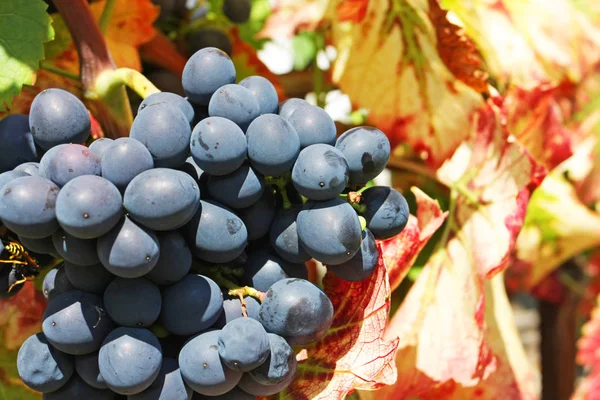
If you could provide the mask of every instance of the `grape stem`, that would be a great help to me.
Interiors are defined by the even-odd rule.
[[[240,299],[242,312],[243,317],[247,318],[248,316],[247,311],[247,307],[243,294],[240,293],[238,294]]]
[[[95,86],[93,92],[88,94],[88,98],[94,98],[94,96],[101,98],[105,97],[115,90],[118,89],[124,85],[136,92],[140,97],[145,98],[153,94],[161,91],[140,72],[130,68],[119,68],[114,70],[107,70],[103,72],[97,77]]]
[[[363,191],[367,189],[367,186],[357,191],[352,191],[346,194],[341,194],[340,197],[345,200],[360,214],[364,214],[366,211],[366,205],[361,204],[362,197],[361,195]]]
[[[242,287],[236,284],[225,277],[220,267],[210,267],[208,268],[203,268],[202,273],[212,279],[216,283],[220,286],[225,288],[229,290],[228,294],[232,296],[241,296],[242,298],[245,296],[250,296],[255,298],[262,302],[265,295],[265,293],[257,290],[257,289],[247,286]]]
[[[283,205],[284,210],[289,210],[292,206],[292,204],[287,193],[287,186],[291,180],[291,173],[286,173],[285,175],[277,177],[269,176],[265,176],[265,182],[270,186],[275,186],[276,190],[280,195],[282,197]]]
[[[111,18],[112,13],[116,4],[116,0],[107,0],[101,16],[99,22],[99,27],[102,33],[105,33]]]

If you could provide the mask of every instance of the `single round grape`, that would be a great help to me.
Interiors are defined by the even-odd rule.
[[[328,265],[328,269],[334,272],[340,278],[348,281],[355,282],[361,281],[370,277],[377,266],[379,257],[379,250],[376,243],[375,238],[371,232],[366,228],[362,233],[362,240],[360,249],[352,258],[344,263],[337,265]]]
[[[222,329],[227,324],[235,319],[244,317],[242,310],[242,304],[239,297],[226,295],[223,301],[223,311],[215,323],[212,328]],[[260,304],[254,297],[245,297],[244,301],[246,305],[246,309],[247,317],[258,320],[258,315],[260,308]]]
[[[148,280],[143,278],[130,279],[120,278],[116,278],[109,284],[104,293],[103,299],[107,313],[115,323],[122,326],[137,327],[139,328],[151,326],[158,318],[160,314],[162,300],[160,291],[158,287]]]
[[[47,300],[51,300],[58,295],[69,291],[75,289],[69,280],[63,267],[54,268],[49,271],[44,278],[42,286],[42,292],[44,296]]]
[[[56,258],[60,258],[55,248],[52,240],[52,236],[44,237],[46,238],[36,239],[28,238],[19,236],[19,240],[23,245],[27,249],[34,252],[41,254],[46,254],[51,255]]]
[[[66,262],[65,263],[65,271],[68,278],[71,283],[76,289],[96,294],[102,295],[108,285],[115,277],[102,264],[98,264],[87,266],[82,266]]]
[[[40,164],[36,162],[26,162],[19,165],[14,168],[15,171],[21,171],[26,173],[31,176],[40,176],[40,174],[39,170]]]
[[[250,371],[265,362],[270,352],[269,341],[267,334],[261,323],[256,320],[249,318],[239,318],[232,321],[225,325],[220,332],[218,341],[219,353],[221,359],[226,366],[232,369],[244,372]]]
[[[224,117],[234,122],[245,132],[251,122],[260,115],[260,110],[258,102],[250,90],[242,86],[235,84],[228,84],[219,88],[212,96],[209,103],[209,115],[212,116]]]
[[[0,195],[0,218],[6,227],[20,236],[39,239],[52,235],[59,227],[55,211],[56,198],[60,189],[56,184],[44,178],[31,176],[25,176],[11,180],[3,186]]]
[[[212,175],[224,175],[232,173],[242,165],[246,157],[247,151],[247,146],[246,137],[241,129],[233,122],[227,119],[219,117],[209,117],[197,123],[192,133],[190,147],[193,159],[198,166],[204,171]]]
[[[265,188],[264,177],[258,173],[246,163],[230,174],[222,176],[209,176],[207,183],[208,191],[210,196],[217,201],[229,207],[237,209],[249,207],[259,200]]]
[[[99,352],[98,362],[100,372],[110,390],[123,395],[131,395],[139,393],[149,388],[159,374],[162,362],[162,351],[159,341],[149,330],[140,328],[120,327],[111,332],[103,342]]]
[[[114,142],[114,140],[109,138],[102,137],[93,141],[89,146],[89,150],[102,160],[104,155]]]
[[[238,385],[239,388],[246,392],[255,396],[269,396],[274,395],[282,391],[290,385],[293,380],[294,375],[290,375],[287,379],[279,383],[271,385],[264,385],[259,383],[255,381],[249,373],[245,373],[242,377]]]
[[[213,202],[201,200],[200,208],[185,229],[188,242],[192,248],[194,255],[202,260],[214,263],[226,263],[234,260],[243,253],[248,237],[246,228],[242,220],[229,210],[218,204]]]
[[[247,22],[250,17],[251,9],[251,4],[250,0],[224,0],[223,5],[223,11],[226,17],[231,21],[235,23],[240,24]]]
[[[207,27],[203,27],[190,33],[186,38],[186,42],[189,54],[192,54],[202,49],[211,47],[221,50],[231,57],[232,51],[232,43],[227,33],[219,29]]]
[[[154,160],[148,149],[139,141],[132,138],[120,138],[114,141],[109,151],[106,152],[102,158],[102,176],[116,186],[119,190],[124,191],[133,178],[145,171],[154,168]]]
[[[270,333],[268,335],[270,350],[270,354],[265,362],[253,370],[249,371],[249,375],[257,382],[264,385],[274,385],[286,380],[295,374],[297,366],[296,356],[293,350],[283,337]]]
[[[0,172],[8,171],[13,169],[23,163],[37,161],[37,152],[32,134],[29,127],[29,116],[22,114],[13,114],[5,117],[0,121],[0,142],[2,145],[0,148]]]
[[[342,153],[334,147],[324,144],[314,144],[303,149],[295,162],[292,173],[292,181],[297,191],[302,195],[312,200],[327,200],[335,198],[344,191],[348,182],[348,165]]]
[[[248,232],[248,240],[255,240],[261,238],[267,234],[275,217],[276,211],[276,200],[272,189],[266,188],[261,197],[258,201],[249,207],[237,210],[238,215],[244,223]]]
[[[106,313],[101,298],[96,295],[77,290],[73,290],[56,296],[48,305],[43,315],[42,324],[42,329],[48,340],[54,347],[63,352],[74,355],[81,355],[90,353],[99,349],[102,342],[106,336],[113,328],[113,323]]]
[[[261,306],[258,319],[269,333],[274,333],[285,338],[291,345],[306,345],[322,338],[326,333],[333,321],[333,306],[326,294],[316,286],[303,279],[291,278],[276,282],[269,288]]]
[[[73,236],[61,229],[52,235],[53,243],[57,252],[64,260],[78,265],[87,266],[97,264],[99,260],[96,248],[97,248],[97,241],[94,239],[81,239]]]
[[[53,148],[44,154],[40,162],[40,176],[50,180],[61,187],[71,180],[79,176],[86,175],[101,175],[101,159],[92,152],[86,146],[75,144],[65,144]]]
[[[187,118],[180,109],[168,104],[155,104],[152,108],[152,112],[143,112],[138,114],[133,122],[130,133],[130,137],[139,141],[148,149],[153,158],[155,167],[170,168],[177,168],[183,165],[188,156],[191,133],[191,128]]]
[[[162,308],[160,316],[160,320],[166,329],[173,334],[180,335],[192,335],[208,328],[216,321],[222,311],[223,301],[221,291],[217,284],[212,280],[201,275],[190,274],[180,281],[168,287],[163,291]]]
[[[80,377],[75,374],[63,387],[56,391],[43,394],[43,400],[79,400],[83,399],[90,400],[113,400],[117,399],[117,395],[111,391],[94,388],[83,381]]]
[[[213,330],[201,334],[194,337],[185,344],[179,355],[179,364],[181,373],[185,381],[195,392],[209,396],[217,396],[222,395],[232,390],[238,383],[242,377],[242,373],[228,368],[224,364],[219,355],[218,346],[218,340],[221,330]]]
[[[154,110],[153,106],[159,104],[168,104],[178,108],[185,116],[190,124],[193,122],[194,116],[194,110],[192,106],[185,98],[174,93],[164,92],[159,92],[150,95],[142,101],[138,109],[138,114],[144,110]]]
[[[350,184],[354,185],[361,184],[365,184],[381,173],[386,166],[389,159],[391,150],[390,143],[385,134],[378,129],[371,127],[356,127],[347,131],[338,138],[336,142],[335,147],[343,153],[348,163],[350,175]]]
[[[366,211],[363,215],[367,222],[367,227],[373,234],[376,239],[383,240],[393,237],[400,233],[405,227],[408,221],[409,213],[408,204],[404,196],[394,189],[389,187],[379,186],[375,186],[369,188],[363,192],[361,201],[366,207]]]
[[[257,169],[261,174],[272,176],[281,176],[290,170],[293,166],[300,152],[300,139],[293,126],[286,119],[274,114],[265,114],[256,118],[250,125],[247,130],[248,150],[248,156],[253,167]]]
[[[137,225],[126,216],[107,234],[98,239],[98,244],[97,248],[99,259],[106,269],[115,275],[125,278],[135,278],[143,276],[154,268],[158,260],[160,252],[159,247],[158,240],[155,233],[147,229]]]
[[[43,91],[36,96],[31,105],[29,116],[29,122],[30,130],[36,142],[42,149],[47,150],[60,144],[71,143],[84,143],[90,135],[91,129],[91,122],[89,114],[84,104],[76,97],[72,94],[64,90],[60,89],[52,88]]]
[[[21,171],[17,171],[11,170],[12,171],[8,171],[1,173],[0,174],[0,191],[4,185],[14,179],[27,176],[31,176],[25,172]]]
[[[59,389],[66,384],[73,374],[74,370],[73,360],[70,356],[56,349],[51,346],[43,333],[38,333],[29,337],[20,347],[17,358],[17,370],[22,381],[30,388],[39,392],[51,392]]]
[[[215,396],[205,396],[195,391],[191,400],[255,400],[256,396],[250,394],[245,392],[237,387],[235,387],[228,392],[221,395]]]
[[[311,105],[304,105],[296,108],[288,119],[291,124],[296,130],[300,139],[301,149],[313,144],[322,143],[334,146],[336,139],[336,127],[334,122],[324,109]]]
[[[110,231],[119,221],[122,215],[122,197],[117,187],[107,180],[101,177],[92,175],[84,175],[73,179],[64,186],[57,197],[56,206],[57,219],[63,230],[76,237],[83,239],[91,239],[99,237]]]
[[[294,111],[300,106],[311,105],[306,100],[298,98],[291,98],[282,102],[279,106],[278,114],[285,119],[289,119]]]
[[[141,173],[132,180],[126,189],[123,199],[123,204],[132,219],[148,228],[159,231],[174,230],[186,224],[193,216],[199,207],[200,193],[198,185],[194,179],[184,172],[165,168],[156,168]]]
[[[244,266],[244,273],[247,284],[261,291],[267,291],[275,282],[292,277],[308,279],[308,272],[304,263],[295,264],[290,263],[270,253],[265,249],[260,249],[249,254],[248,260]]]
[[[308,201],[298,215],[297,220],[298,237],[303,248],[314,258],[327,265],[335,265],[343,263],[351,259],[359,251],[362,233],[360,222],[356,213],[350,204],[337,198],[326,201]]]
[[[302,263],[308,261],[311,257],[301,245],[298,237],[297,226],[296,222],[298,214],[302,209],[298,206],[294,206],[288,210],[279,210],[270,228],[270,242],[273,247],[279,256],[289,262],[296,263]]]
[[[214,47],[208,47],[199,50],[190,57],[185,66],[182,77],[182,83],[185,91],[190,100],[194,103],[202,105],[208,105],[212,95],[223,85],[235,83],[236,73],[233,63],[226,53]]]
[[[95,352],[84,355],[75,356],[75,370],[85,383],[97,389],[107,389],[108,387],[104,379],[100,373],[98,362],[99,352]]]
[[[251,91],[259,104],[260,114],[276,114],[278,110],[278,103],[279,101],[276,89],[269,80],[261,76],[249,76],[238,83],[242,86],[245,87]]]
[[[175,359],[167,358],[163,358],[163,362],[158,376],[149,388],[138,394],[128,396],[128,400],[190,400],[192,397],[192,389],[187,386],[182,378],[178,363]]]
[[[160,255],[156,265],[145,277],[149,279],[157,285],[169,285],[177,282],[184,278],[189,273],[192,263],[192,253],[182,235],[176,231],[169,231],[165,232],[158,232],[157,236],[159,243],[160,251]]]

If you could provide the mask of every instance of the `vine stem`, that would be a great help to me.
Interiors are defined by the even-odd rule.
[[[287,173],[283,176],[275,177],[269,176],[265,177],[265,182],[271,186],[275,186],[277,191],[282,197],[283,205],[284,210],[289,210],[292,206],[292,202],[291,202],[287,193],[287,186],[291,180],[291,173]]]
[[[111,18],[112,13],[116,4],[116,0],[107,0],[101,16],[99,22],[99,27],[102,33],[105,33]]]
[[[76,81],[80,81],[80,76],[69,71],[56,67],[52,65],[46,61],[41,61],[40,64],[40,69],[44,70],[63,77]]]
[[[145,98],[152,94],[160,92],[158,88],[142,74],[134,69],[126,68],[121,68],[113,70],[107,70],[103,72],[97,77],[95,87],[87,96],[93,99],[95,96],[104,97],[108,94],[122,87],[123,85],[128,87],[137,93],[140,97]]]
[[[257,289],[247,286],[240,286],[231,281],[222,275],[224,274],[220,271],[219,267],[214,267],[212,268],[207,268],[202,270],[203,274],[208,276],[218,285],[227,289],[228,289],[228,294],[232,296],[237,296],[241,298],[245,296],[250,296],[255,298],[262,302],[265,295],[265,293],[257,290]]]

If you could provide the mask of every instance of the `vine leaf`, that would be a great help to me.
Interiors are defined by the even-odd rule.
[[[578,349],[577,358],[577,362],[589,371],[587,375],[581,382],[571,399],[574,400],[594,400],[600,392],[600,354],[598,351],[600,344],[600,297],[598,297],[596,307],[592,312],[590,320],[582,327],[582,336],[579,340],[577,345]]]
[[[301,29],[308,30],[314,30],[323,17],[332,0],[277,0],[273,3],[271,14],[267,19],[262,30],[255,36],[259,39],[270,39],[292,38],[297,31]]]
[[[389,137],[393,147],[406,143],[432,167],[439,167],[466,137],[469,130],[470,115],[484,104],[481,95],[464,82],[468,73],[463,69],[449,68],[443,60],[464,58],[474,50],[467,40],[458,40],[451,30],[437,32],[438,27],[432,24],[432,12],[437,23],[443,18],[435,2],[431,8],[428,2],[409,0],[397,1],[371,0],[368,4],[366,15],[359,23],[351,24],[340,21],[338,13],[332,16],[333,43],[339,49],[333,72],[333,79],[352,100],[355,108],[365,108],[369,110],[367,121],[385,132]],[[453,44],[444,54],[444,59],[438,49],[446,38]],[[461,72],[458,78],[453,72]]]
[[[40,61],[44,59],[44,50],[43,43],[50,41],[54,38],[54,31],[51,24],[51,18],[46,12],[47,5],[41,0],[13,0],[0,2],[0,64],[2,68],[0,75],[0,112],[6,111],[10,108],[13,98],[20,93],[23,85],[32,85],[35,81]]]
[[[442,212],[438,202],[430,197],[418,188],[414,187],[410,189],[416,197],[417,205],[417,216],[409,215],[409,220],[404,230],[398,235],[388,240],[380,242],[383,251],[383,255],[388,274],[392,292],[398,287],[414,263],[417,257],[432,236],[440,227],[446,219],[448,212]]]
[[[344,399],[347,394],[354,389],[364,389],[371,390],[394,383],[396,379],[396,369],[394,363],[394,357],[398,344],[398,338],[383,339],[384,332],[390,307],[390,289],[384,261],[380,256],[378,265],[372,277],[360,282],[347,282],[328,272],[323,281],[324,289],[333,304],[335,312],[332,326],[324,338],[306,349],[306,354],[299,363],[295,379],[287,389],[271,398],[291,400],[329,400]]]

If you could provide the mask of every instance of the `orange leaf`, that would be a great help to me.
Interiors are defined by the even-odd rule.
[[[328,272],[323,281],[325,291],[333,303],[335,312],[332,326],[324,338],[307,349],[305,358],[299,362],[295,379],[287,389],[277,395],[277,399],[302,400],[329,400],[344,399],[347,394],[354,389],[375,389],[394,383],[396,379],[396,369],[393,361],[399,339],[382,340],[390,306],[390,289],[384,261],[381,257],[372,278],[357,282],[347,282]]]
[[[339,21],[342,22],[350,21],[356,23],[361,22],[364,18],[366,14],[368,6],[369,0],[346,0],[348,1],[343,1],[338,4],[336,9],[339,16]]]
[[[44,309],[46,308],[47,301],[40,292],[36,291],[33,284],[28,281],[17,295],[9,299],[4,300],[0,300],[0,330],[2,333],[3,342],[2,346],[8,350],[17,350],[28,337],[36,333],[41,331],[41,321]]]
[[[383,250],[383,256],[389,277],[391,291],[394,291],[400,284],[414,263],[418,255],[425,246],[431,237],[443,223],[449,212],[442,212],[437,201],[432,199],[419,189],[414,186],[411,190],[415,195],[417,202],[417,216],[410,215],[408,223],[404,230],[398,235],[388,240],[380,242]]]

